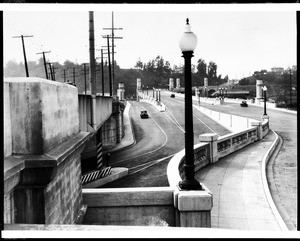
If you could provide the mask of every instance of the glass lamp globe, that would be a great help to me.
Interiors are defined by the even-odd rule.
[[[265,85],[263,88],[263,91],[267,91],[267,87]]]
[[[185,31],[181,37],[179,42],[179,46],[182,52],[190,51],[194,51],[196,47],[197,43],[197,37],[191,30],[191,28],[189,24],[189,19],[187,18],[185,27]]]

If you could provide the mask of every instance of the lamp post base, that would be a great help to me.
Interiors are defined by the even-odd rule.
[[[204,190],[201,185],[198,181],[194,179],[195,180],[189,180],[185,179],[179,182],[179,186],[180,190]]]

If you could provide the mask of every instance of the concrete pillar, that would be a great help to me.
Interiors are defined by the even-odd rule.
[[[141,90],[141,79],[139,78],[137,78],[137,89],[138,91]]]
[[[122,82],[120,82],[118,86],[118,90],[117,93],[118,91],[118,96],[120,101],[124,100],[124,83]]]
[[[202,184],[201,184],[204,190],[198,191],[188,190],[190,191],[176,190],[174,193],[174,204],[176,212],[175,213],[175,223],[177,227],[200,227],[211,228],[211,211],[213,204],[213,200],[212,193]]]
[[[208,78],[205,77],[204,80],[204,87],[208,87]]]
[[[174,88],[174,79],[173,78],[169,78],[169,91],[172,91]]]
[[[204,133],[206,134],[199,135],[199,141],[202,142],[209,142],[210,146],[210,163],[213,163],[218,161],[217,152],[218,154],[217,147],[217,143],[218,135],[214,133]]]
[[[263,85],[262,80],[256,80],[256,99],[255,97],[256,104],[259,104],[262,98],[263,98],[262,93],[262,89]]]
[[[255,122],[251,122],[251,126],[254,127],[254,126],[257,127],[257,134],[258,140],[261,140],[263,136],[262,133],[263,135],[262,130],[262,122],[260,121],[253,121]]]
[[[180,78],[176,78],[176,88],[180,88],[181,87],[180,82]]]

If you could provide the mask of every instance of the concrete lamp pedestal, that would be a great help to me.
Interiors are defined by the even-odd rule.
[[[174,201],[176,213],[176,226],[183,227],[202,227],[211,228],[211,211],[213,204],[213,198],[212,194],[205,185],[201,183],[203,190],[199,191],[195,191],[193,190],[189,191],[183,190],[179,190],[175,191],[174,196],[175,200]]]

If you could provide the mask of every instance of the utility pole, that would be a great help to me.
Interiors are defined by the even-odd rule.
[[[86,72],[87,74],[86,69],[86,65],[89,63],[83,63],[84,67],[84,74],[85,88],[85,95],[86,93],[86,89],[87,91],[86,84]]]
[[[91,94],[94,95],[96,94],[96,90],[95,73],[95,52],[94,33],[94,18],[93,11],[90,11],[89,14],[89,39],[90,65],[89,71],[90,73],[89,78],[90,76]]]
[[[46,52],[44,51],[40,53],[36,53],[39,54],[43,54],[43,59],[45,70],[46,79],[48,79],[47,66],[45,55],[45,53],[50,53],[51,51]]]
[[[55,76],[55,70],[59,68],[58,67],[53,65],[52,67],[53,75],[53,80],[56,81]],[[53,62],[52,64],[54,64]]]
[[[78,77],[78,75],[75,75],[75,71],[76,67],[73,67],[73,82],[74,86],[76,86],[75,79],[75,77]]]
[[[104,96],[105,95],[104,90],[104,74],[103,61],[104,56],[103,58],[103,56],[104,52],[103,54],[103,49],[101,49],[101,63],[102,77],[102,96]]]
[[[114,34],[114,30],[123,30],[123,28],[114,28],[114,12],[112,12],[112,27],[110,28],[103,28],[103,30],[111,30],[112,32],[110,37],[108,38],[112,38],[112,86],[115,86],[113,85],[114,83],[114,52],[115,54],[114,49],[115,45],[114,44],[114,39],[123,39],[123,37],[115,37]]]
[[[292,89],[292,69],[291,68],[289,69],[290,73],[290,104],[292,104],[292,91],[291,93]]]
[[[110,92],[110,96],[114,95],[113,94],[113,86],[111,74],[111,70],[110,55],[110,50],[109,39],[109,35],[105,36],[102,37],[107,39],[107,49],[108,53],[107,51],[108,57],[109,72],[109,76]]]
[[[110,96],[114,95],[113,94],[113,88],[112,73],[111,68],[110,53],[110,49],[108,49],[112,46],[109,45],[109,38],[107,38],[108,45],[106,46],[101,46],[103,47],[107,47],[108,52],[103,52],[103,49],[101,49],[102,58],[103,60],[103,54],[107,54],[109,56],[105,58],[108,58],[109,71],[109,75],[110,91]]]
[[[64,71],[63,76],[64,80],[64,84],[66,81],[66,69],[62,70]]]
[[[20,38],[22,39],[23,53],[24,57],[24,61],[26,73],[26,77],[29,77],[28,65],[27,64],[26,54],[25,50],[24,37],[34,37],[31,35],[22,35],[18,36],[14,36],[13,38]]]
[[[48,63],[49,67],[51,76],[51,80],[54,80],[53,75],[52,67],[50,62]]]

